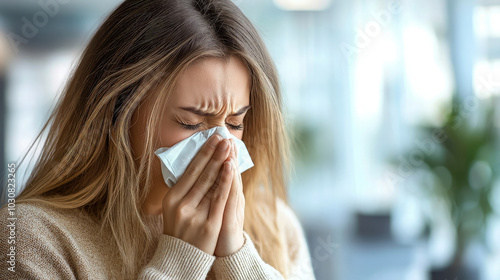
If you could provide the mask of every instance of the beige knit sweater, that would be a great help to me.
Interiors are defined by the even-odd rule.
[[[99,233],[98,223],[84,212],[75,209],[69,210],[54,209],[43,204],[17,204],[14,211],[10,212],[6,205],[0,209],[1,258],[0,265],[0,279],[125,279],[120,274],[121,263],[115,243],[111,241],[111,232]],[[177,238],[162,233],[163,223],[162,215],[148,215],[145,220],[157,237],[154,248],[150,249],[150,260],[136,279],[285,279],[280,273],[262,260],[248,234],[244,231],[245,241],[243,247],[229,257],[217,258]],[[283,237],[296,258],[291,261],[292,265],[287,279],[314,279],[309,253],[302,228],[294,212],[279,199],[278,208],[278,216],[285,233]],[[15,252],[15,262],[9,262]]]

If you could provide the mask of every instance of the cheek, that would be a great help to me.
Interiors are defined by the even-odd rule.
[[[234,136],[240,140],[242,140],[243,132],[242,130],[230,130],[229,128],[229,130],[233,136]]]

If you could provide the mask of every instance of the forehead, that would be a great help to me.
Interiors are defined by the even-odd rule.
[[[226,103],[235,106],[248,105],[250,90],[250,74],[246,66],[242,60],[234,55],[226,59],[212,57],[202,58],[187,67],[180,75],[171,95],[172,103],[179,106],[195,106],[201,108],[210,108],[217,109],[221,107]]]

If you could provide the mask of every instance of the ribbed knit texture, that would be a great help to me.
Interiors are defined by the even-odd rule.
[[[1,256],[0,267],[0,279],[126,279],[121,274],[122,263],[116,246],[109,231],[99,232],[98,223],[83,211],[75,209],[65,210],[34,203],[16,205],[15,212],[10,213],[5,205],[0,211]],[[285,279],[280,273],[261,259],[249,235],[244,231],[245,243],[237,252],[225,257],[217,258],[180,239],[162,233],[163,227],[163,215],[148,215],[143,218],[156,238],[153,247],[148,249],[149,261],[136,279]],[[289,250],[294,258],[290,260],[291,266],[288,279],[314,279],[309,252],[300,223],[291,209],[278,199],[278,216],[285,233],[284,238]],[[9,254],[11,246],[15,246],[15,272],[9,271]],[[12,241],[11,234],[12,222],[15,222],[15,245]]]

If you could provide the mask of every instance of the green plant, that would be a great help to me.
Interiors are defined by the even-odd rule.
[[[495,109],[493,100],[482,103],[478,100],[472,100],[476,106],[472,109],[467,109],[472,103],[467,104],[459,100],[455,100],[443,126],[439,127],[420,127],[421,131],[427,135],[431,135],[439,129],[443,136],[442,141],[434,141],[434,153],[421,153],[421,159],[425,164],[420,167],[431,173],[434,179],[431,186],[426,186],[422,183],[422,188],[429,199],[438,198],[446,202],[449,215],[452,219],[456,234],[456,248],[451,267],[458,270],[461,265],[464,251],[470,241],[478,238],[483,240],[485,227],[488,216],[492,214],[492,207],[489,199],[498,170],[500,157],[498,153],[498,129],[494,123],[494,115]]]
[[[318,136],[318,130],[314,126],[309,123],[305,121],[298,120],[292,123],[292,129],[293,133],[291,137],[293,141],[292,146],[293,152],[297,160],[306,165],[314,163],[318,158],[320,153],[317,149],[317,146],[314,139]]]

